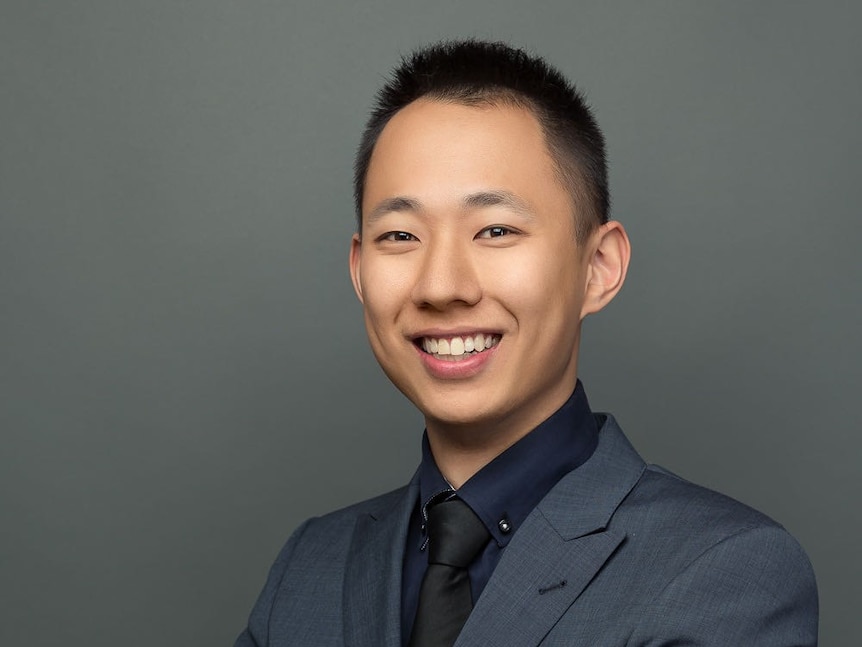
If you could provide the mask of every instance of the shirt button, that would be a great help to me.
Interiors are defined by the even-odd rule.
[[[511,526],[508,519],[504,518],[499,521],[498,526],[502,533],[507,534],[511,531]]]

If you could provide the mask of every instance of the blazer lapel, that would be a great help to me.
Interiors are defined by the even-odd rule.
[[[456,642],[455,647],[492,644],[496,647],[526,647],[538,644],[576,600],[598,571],[625,538],[623,531],[607,527],[615,510],[637,482],[645,468],[644,462],[627,441],[612,418],[608,417],[601,429],[598,447],[588,461],[562,479],[531,514],[512,539]]]
[[[347,561],[344,585],[344,609],[345,645],[349,647],[400,647],[401,639],[400,620],[402,564],[408,523],[418,496],[418,480],[415,476],[402,495],[395,503],[384,504],[370,513],[362,513],[357,520]]]

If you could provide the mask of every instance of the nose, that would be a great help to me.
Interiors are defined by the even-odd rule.
[[[470,242],[462,242],[446,237],[427,244],[417,278],[412,291],[413,302],[420,307],[429,307],[441,311],[456,305],[475,305],[481,299],[482,291],[475,261],[470,252]]]

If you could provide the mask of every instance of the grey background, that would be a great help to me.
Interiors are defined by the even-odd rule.
[[[345,264],[352,223],[350,181],[352,154],[374,92],[399,55],[437,38],[473,35],[505,39],[544,54],[584,87],[609,138],[615,216],[626,224],[636,250],[627,285],[615,303],[586,326],[581,372],[594,408],[612,410],[645,457],[774,515],[798,537],[813,559],[821,590],[821,645],[860,644],[860,413],[860,195],[862,87],[861,11],[854,3],[718,2],[584,3],[450,2],[15,1],[3,0],[0,10],[0,428],[0,645],[229,645],[243,625],[278,547],[302,519],[406,482],[416,465],[422,420],[382,376],[368,349]]]

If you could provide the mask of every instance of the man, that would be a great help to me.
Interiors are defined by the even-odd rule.
[[[283,548],[237,645],[381,646],[472,645],[816,645],[817,597],[811,566],[798,544],[776,523],[743,505],[642,462],[610,414],[592,414],[576,371],[582,319],[602,309],[622,288],[631,250],[623,225],[610,219],[603,137],[589,109],[571,85],[543,61],[501,44],[468,41],[432,46],[405,60],[382,90],[358,151],[355,188],[359,230],[351,242],[350,269],[374,354],[389,378],[425,415],[422,465],[407,487],[303,524]]]

